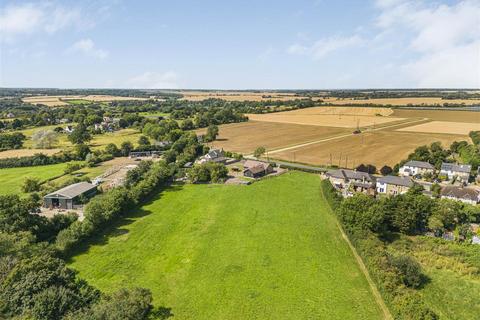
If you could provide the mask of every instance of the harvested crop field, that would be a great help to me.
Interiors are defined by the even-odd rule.
[[[289,115],[341,115],[364,116],[377,116],[379,115],[384,116],[388,116],[392,115],[394,111],[390,108],[374,107],[360,107],[337,106],[333,107],[329,106],[321,106],[319,107],[315,107],[293,110],[288,112]]]
[[[450,104],[456,104],[475,105],[480,104],[480,99],[443,99],[439,97],[410,97],[406,98],[395,98],[373,99],[364,99],[342,98],[319,98],[328,103],[332,103],[340,105],[365,105],[367,104],[405,106],[410,104],[415,105],[426,105],[435,106],[433,105],[443,106],[445,103]]]
[[[130,97],[119,96],[103,95],[73,95],[69,96],[65,95],[66,96],[34,96],[22,98],[23,101],[34,104],[42,104],[48,106],[62,106],[69,105],[68,100],[84,100],[94,102],[108,102],[113,101],[136,100],[147,100],[146,98]]]
[[[425,123],[404,128],[398,129],[398,131],[418,132],[427,133],[443,133],[459,135],[467,135],[471,131],[480,131],[480,122],[474,123],[458,122],[436,121]]]
[[[401,160],[406,158],[416,147],[437,141],[441,142],[444,146],[449,146],[454,140],[467,140],[468,136],[459,136],[444,134],[434,134],[414,133],[394,131],[378,131],[376,132],[370,132],[332,140],[294,149],[273,151],[268,152],[270,157],[282,160],[293,161],[317,165],[334,165],[351,168],[357,166],[362,163],[375,165],[378,169],[385,165],[393,166]],[[332,157],[332,163],[330,163],[330,154]]]
[[[459,122],[480,123],[480,112],[470,111],[462,111],[440,110],[432,110],[398,109],[394,109],[393,116],[403,118],[427,118],[436,121],[448,121]]]
[[[211,145],[218,148],[223,148],[229,151],[244,153],[252,153],[258,146],[263,146],[269,149],[289,146],[305,142],[312,141],[348,132],[351,130],[332,127],[325,127],[302,125],[282,123],[248,121],[250,122],[239,123],[219,126],[219,136]],[[196,131],[204,135],[206,129]]]
[[[32,156],[35,154],[41,153],[47,155],[52,155],[61,151],[61,149],[18,149],[14,150],[9,150],[0,152],[0,159],[10,158],[15,157],[21,157]]]
[[[363,127],[371,126],[405,120],[404,118],[373,116],[345,115],[334,115],[299,113],[294,114],[290,112],[285,112],[265,114],[248,114],[249,119],[256,121],[274,122],[295,124],[304,125],[325,126],[347,128]],[[304,110],[295,110],[299,112]]]
[[[253,92],[231,91],[180,91],[179,93],[183,95],[183,99],[193,101],[199,101],[209,99],[220,99],[228,101],[266,101],[270,100],[285,101],[306,98],[308,97],[299,96],[292,93],[264,92]]]

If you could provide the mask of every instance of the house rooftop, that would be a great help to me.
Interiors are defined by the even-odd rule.
[[[480,200],[480,193],[479,191],[472,188],[466,188],[455,186],[447,186],[441,189],[441,196],[457,198],[458,199],[469,200],[477,202]]]
[[[386,176],[379,178],[376,180],[380,183],[383,183],[393,185],[403,186],[408,187],[412,187],[413,185],[413,181],[412,179],[408,177],[389,176]]]
[[[68,186],[51,193],[46,195],[45,198],[56,198],[61,197],[69,199],[72,199],[85,193],[91,190],[97,188],[94,185],[86,182],[80,182]]]
[[[434,166],[427,162],[421,161],[411,160],[404,164],[404,166],[405,166],[421,168],[426,169],[434,169]]]
[[[337,170],[329,170],[326,174],[326,175],[334,178],[351,180],[364,180],[372,182],[376,179],[371,175],[371,174],[363,172],[345,169],[339,169]]]
[[[246,160],[243,165],[245,166],[243,167],[247,169],[255,167],[260,166],[265,170],[270,166],[270,163],[260,161],[250,160]]]
[[[249,171],[253,173],[254,174],[256,174],[261,173],[265,171],[265,169],[263,165],[255,165],[257,166],[249,167],[243,171]]]
[[[472,168],[472,166],[467,164],[462,164],[446,163],[442,163],[441,168],[442,171],[448,171],[466,173],[470,173]]]

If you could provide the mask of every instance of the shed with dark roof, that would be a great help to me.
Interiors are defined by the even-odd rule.
[[[92,184],[85,182],[80,182],[68,186],[51,193],[44,196],[44,207],[49,208],[69,209],[73,209],[75,205],[78,205],[81,197],[87,198],[91,197],[96,194],[97,190],[96,186]]]

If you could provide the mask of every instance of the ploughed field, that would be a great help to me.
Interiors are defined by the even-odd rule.
[[[175,319],[379,319],[383,317],[365,278],[340,233],[334,217],[320,191],[320,178],[316,175],[294,172],[263,180],[248,186],[222,185],[189,185],[172,187],[160,193],[149,203],[131,214],[129,218],[112,227],[107,233],[93,240],[90,247],[72,258],[70,266],[79,271],[79,275],[104,291],[110,292],[122,287],[142,286],[152,290],[156,307],[170,308]]]

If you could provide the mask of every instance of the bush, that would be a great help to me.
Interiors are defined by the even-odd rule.
[[[39,191],[41,187],[41,183],[39,179],[37,178],[27,177],[27,179],[26,177],[22,186],[22,191],[26,193],[35,192]]]
[[[217,183],[222,182],[226,179],[228,174],[228,170],[224,164],[212,162],[205,163],[196,165],[188,171],[188,177],[192,183],[203,183],[210,182]]]
[[[422,273],[421,267],[419,263],[413,258],[405,255],[400,256],[391,258],[391,263],[399,272],[401,276],[403,283],[408,287],[415,288],[419,288],[423,284],[425,277]]]

